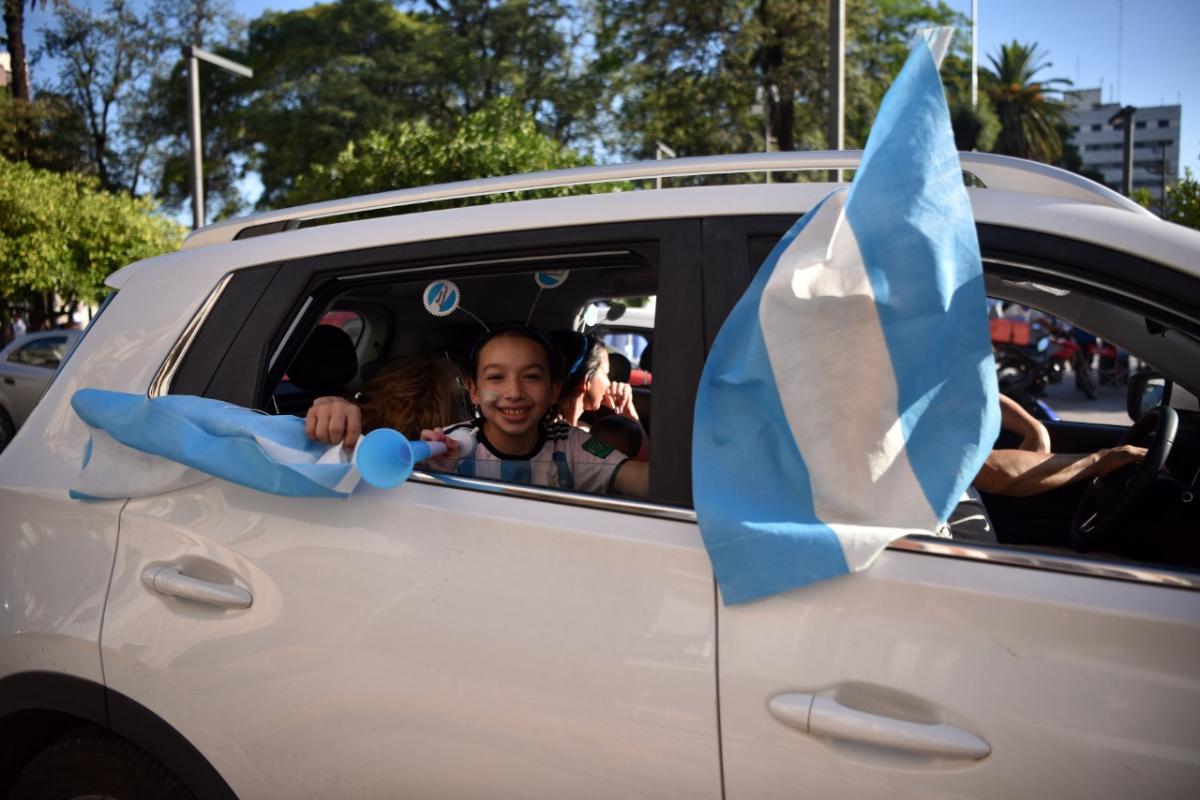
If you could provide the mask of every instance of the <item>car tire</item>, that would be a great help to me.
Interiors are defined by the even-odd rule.
[[[82,732],[64,736],[32,760],[20,774],[10,796],[11,800],[65,800],[72,798],[96,796],[121,800],[195,800],[194,796],[180,781],[149,755],[129,742],[101,732]]]
[[[0,408],[0,453],[4,450],[11,441],[15,433],[15,427],[12,422],[11,418],[3,408]]]

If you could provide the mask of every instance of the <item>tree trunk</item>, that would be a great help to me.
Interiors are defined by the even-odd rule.
[[[31,90],[26,58],[26,49],[24,39],[24,0],[4,0],[4,20],[8,41],[8,50],[11,58],[12,76],[11,92],[14,99],[28,103],[31,98]]]

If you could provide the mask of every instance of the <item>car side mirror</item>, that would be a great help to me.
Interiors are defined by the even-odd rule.
[[[1156,371],[1152,370],[1141,370],[1133,375],[1130,379],[1127,392],[1127,411],[1132,420],[1139,420],[1151,409],[1161,405],[1169,404],[1171,393],[1172,383]]]

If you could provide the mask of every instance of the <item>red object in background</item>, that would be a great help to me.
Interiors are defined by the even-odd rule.
[[[643,387],[652,385],[652,373],[641,369],[635,368],[631,370],[629,384],[633,387]]]
[[[1031,339],[1032,327],[1030,323],[1018,320],[1002,319],[990,319],[989,324],[991,340],[995,343],[1010,344],[1021,346],[1029,346]]]

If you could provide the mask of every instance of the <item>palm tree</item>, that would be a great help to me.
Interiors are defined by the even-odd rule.
[[[26,50],[24,37],[25,7],[25,0],[4,0],[3,15],[8,49],[11,59],[13,81],[11,91],[14,98],[19,101],[28,102],[31,98],[31,91],[27,68]],[[44,8],[48,0],[30,0],[29,7],[33,9],[40,5]]]
[[[1062,102],[1047,96],[1047,92],[1056,92],[1072,83],[1065,78],[1053,78],[1041,81],[1035,79],[1036,74],[1052,65],[1036,43],[1027,45],[1014,41],[1001,47],[999,57],[989,56],[992,68],[983,70],[983,88],[1000,121],[1001,129],[992,151],[1047,163],[1061,157],[1063,142],[1059,131],[1066,108]]]

